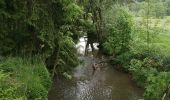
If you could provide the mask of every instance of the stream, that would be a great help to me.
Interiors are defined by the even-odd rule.
[[[102,66],[103,67],[96,69],[94,73],[92,67],[92,63],[99,61],[101,59],[95,58],[92,56],[81,56],[78,58],[84,62],[84,63],[76,67],[72,72],[72,78],[71,80],[54,78],[52,87],[50,91],[49,90],[48,100],[140,100],[142,99],[143,89],[140,88],[136,86],[136,85],[131,79],[129,75],[122,72],[120,72],[114,69],[114,66],[109,65],[111,64],[106,64]],[[79,53],[83,53],[82,51],[84,50],[85,46],[85,40],[84,42],[82,37],[78,45],[77,43],[78,51]],[[97,48],[96,44],[94,48]]]

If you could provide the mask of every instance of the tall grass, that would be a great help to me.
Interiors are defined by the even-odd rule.
[[[13,89],[12,93],[8,93],[10,94],[0,96],[0,99],[8,100],[9,99],[13,100],[14,99],[19,98],[33,100],[37,99],[42,100],[43,100],[47,97],[49,86],[50,88],[51,80],[49,74],[45,66],[44,61],[40,58],[42,57],[7,57],[0,60],[0,75],[5,76],[6,76],[6,79],[4,80],[9,80],[7,81],[3,81],[4,84],[10,84],[8,88],[7,86],[4,90],[4,85],[0,85],[0,94],[2,91],[2,93],[7,91],[11,88],[10,85],[14,88],[16,88],[17,89]],[[0,77],[0,80],[3,80],[3,78]],[[11,96],[11,94],[14,94],[14,96]],[[8,98],[9,97],[11,98]]]

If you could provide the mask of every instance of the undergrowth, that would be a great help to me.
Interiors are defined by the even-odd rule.
[[[45,98],[46,98],[51,84],[51,80],[48,72],[44,63],[42,59],[38,57],[31,57],[33,58],[27,57],[22,58],[20,57],[5,57],[0,60],[0,100],[41,100],[45,100]]]

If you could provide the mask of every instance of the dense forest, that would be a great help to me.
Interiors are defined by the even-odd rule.
[[[144,89],[144,93],[143,96],[144,100],[170,100],[170,23],[170,0],[0,0],[0,100],[46,100],[48,97],[48,92],[52,86],[52,79],[55,77],[64,77],[69,80],[71,80],[71,71],[82,62],[79,58],[80,55],[77,52],[76,44],[79,42],[79,38],[85,36],[89,39],[89,44],[98,43],[99,52],[103,55],[111,59],[110,63],[114,66],[118,66],[115,68],[131,75],[133,81],[140,87]],[[92,44],[90,48],[94,49]]]

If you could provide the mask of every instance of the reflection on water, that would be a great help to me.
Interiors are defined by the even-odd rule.
[[[93,70],[91,66],[91,64],[98,60],[91,57],[82,57],[79,59],[81,59],[86,63],[82,65],[80,65],[74,69],[73,74],[73,78],[72,80],[68,80],[62,79],[58,80],[56,77],[54,80],[53,85],[49,93],[49,100],[137,100],[142,98],[143,90],[137,87],[131,80],[128,75],[118,71],[114,70],[113,66],[108,65],[96,70],[94,74],[92,74]],[[85,42],[82,37],[80,40],[82,41],[75,47],[83,46],[81,47],[83,48],[79,48],[80,53],[84,51],[85,47]]]

